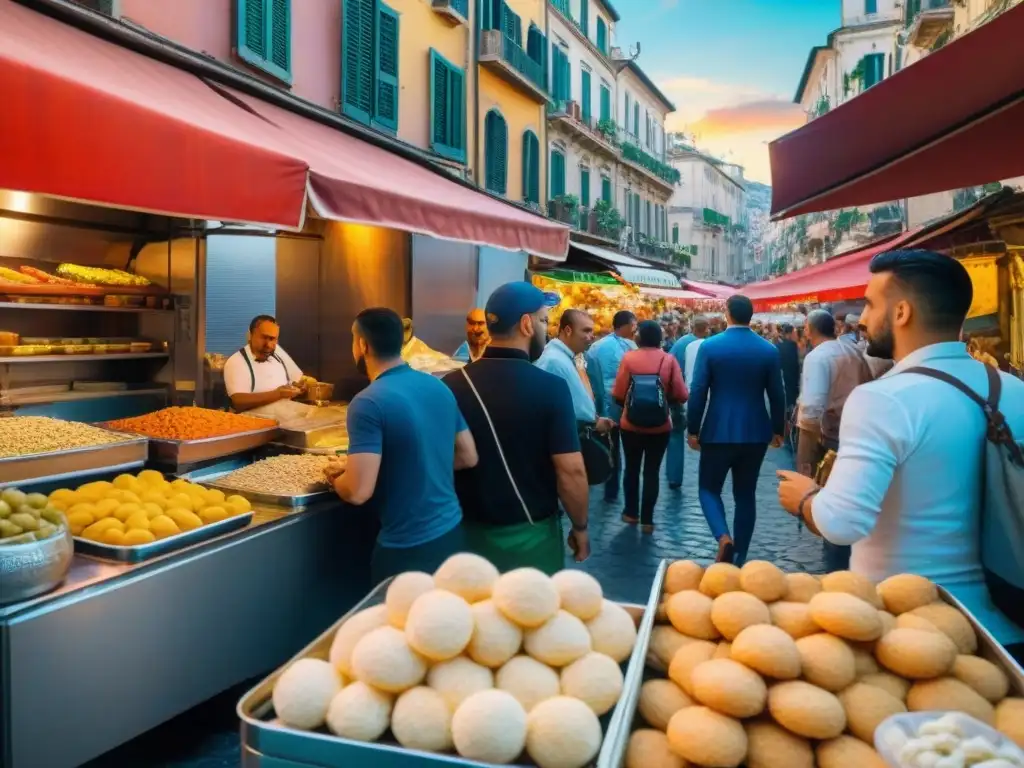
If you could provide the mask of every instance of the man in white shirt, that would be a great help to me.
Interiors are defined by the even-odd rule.
[[[276,412],[275,405],[282,401],[289,401],[302,393],[303,372],[278,343],[280,328],[275,318],[268,315],[259,315],[252,320],[249,327],[248,344],[229,357],[225,364],[223,372],[225,387],[234,409],[275,418]]]
[[[862,321],[868,340],[868,355],[896,360],[896,366],[881,379],[856,387],[846,403],[840,430],[840,448],[826,487],[819,490],[812,479],[790,472],[780,472],[779,499],[786,510],[803,518],[809,528],[835,544],[852,545],[851,569],[877,582],[896,573],[911,572],[930,578],[954,594],[1003,645],[1024,643],[1024,631],[996,609],[987,590],[980,545],[982,462],[987,421],[978,405],[949,384],[907,370],[918,366],[948,372],[984,398],[989,390],[985,365],[971,358],[959,336],[974,294],[969,274],[958,261],[934,252],[914,250],[882,253],[873,258]],[[1024,434],[1024,382],[1001,373],[1003,391],[999,407],[1014,435]]]
[[[575,309],[566,309],[559,320],[558,336],[549,342],[536,362],[536,366],[565,380],[570,390],[577,422],[581,424],[594,425],[599,433],[607,433],[615,425],[611,419],[598,417],[595,399],[583,359],[584,354],[593,342],[594,332],[594,322],[587,312]]]

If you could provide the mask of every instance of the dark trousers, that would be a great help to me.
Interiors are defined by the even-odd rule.
[[[420,571],[432,573],[451,556],[467,550],[465,530],[461,524],[436,539],[420,545],[406,548],[382,547],[379,543],[374,547],[371,563],[372,584],[377,585],[386,579],[406,571]]]
[[[698,478],[701,507],[716,542],[729,533],[722,493],[727,475],[731,472],[735,505],[733,542],[735,562],[741,566],[745,561],[756,523],[756,492],[759,475],[767,450],[767,444],[721,443],[722,444],[701,444]]]
[[[653,525],[654,508],[658,499],[660,480],[660,468],[669,442],[670,432],[652,434],[624,431],[620,434],[625,458],[625,471],[623,483],[625,499],[625,515],[634,518],[639,517],[642,525]],[[641,502],[641,472],[643,476],[643,489]]]
[[[612,474],[606,482],[604,495],[605,501],[612,502],[617,500],[619,495],[622,469],[621,432],[619,428],[615,426],[608,434],[611,447],[612,467]]]

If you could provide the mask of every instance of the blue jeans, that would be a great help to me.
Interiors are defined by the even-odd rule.
[[[702,444],[699,465],[699,498],[703,512],[716,543],[722,536],[730,534],[722,494],[726,477],[731,471],[735,506],[733,543],[734,547],[734,562],[741,566],[745,561],[756,523],[756,491],[760,470],[767,451],[767,444],[718,444]]]

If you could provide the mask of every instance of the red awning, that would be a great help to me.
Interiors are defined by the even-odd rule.
[[[738,289],[728,286],[711,283],[700,282],[686,279],[682,279],[682,284],[687,288],[691,289],[696,292],[704,294],[709,297],[724,299],[738,292]]]
[[[98,204],[203,219],[237,221],[284,227],[300,227],[305,204],[307,165],[300,157],[279,150],[272,127],[221,97],[193,75],[94,36],[12,2],[0,2],[0,142],[0,188],[37,193]]]
[[[773,218],[785,218],[799,214],[888,201],[991,182],[1024,174],[1024,142],[1020,141],[1024,124],[1024,56],[1013,54],[1024,40],[1024,5],[1020,5],[906,68],[835,109],[770,144]]]
[[[569,242],[569,228],[464,186],[413,162],[340,131],[236,91],[224,89],[231,96],[280,128],[290,150],[308,161],[310,201],[317,213],[326,218],[393,228],[451,240],[483,244],[524,251],[558,261],[565,261]]]
[[[812,302],[829,302],[862,298],[870,277],[869,265],[872,258],[879,253],[901,247],[915,238],[921,230],[916,229],[871,244],[866,247],[812,266],[769,280],[749,285],[741,289],[742,294],[751,299],[759,312],[773,305],[805,301]]]

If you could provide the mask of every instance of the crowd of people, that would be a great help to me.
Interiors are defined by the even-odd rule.
[[[663,463],[670,490],[680,490],[687,453],[697,459],[698,496],[720,562],[744,563],[756,530],[758,481],[768,448],[780,448],[795,429],[795,472],[779,471],[780,505],[825,542],[829,570],[851,569],[877,580],[907,570],[930,577],[959,597],[1007,647],[1024,642],[1024,567],[1004,551],[1002,562],[993,562],[982,542],[982,467],[987,413],[950,383],[964,385],[984,399],[993,380],[1003,393],[996,406],[1005,434],[1024,435],[1024,382],[970,358],[960,333],[973,295],[970,277],[957,260],[927,251],[895,251],[875,257],[863,314],[839,319],[823,308],[809,309],[802,324],[752,328],[753,304],[741,294],[728,298],[722,319],[695,315],[669,326],[617,312],[611,333],[595,341],[593,319],[578,309],[563,312],[555,338],[547,339],[548,315],[559,299],[526,282],[506,283],[467,316],[467,341],[462,352],[468,364],[440,379],[413,371],[402,362],[403,321],[390,309],[361,312],[353,327],[353,357],[372,381],[349,408],[350,454],[335,467],[335,490],[348,503],[374,505],[382,527],[372,564],[375,580],[412,567],[429,571],[456,550],[476,550],[504,569],[531,565],[550,573],[563,568],[566,541],[578,562],[589,557],[588,519],[591,488],[599,490],[623,523],[653,533]],[[721,492],[730,473],[735,504],[731,526]]]

